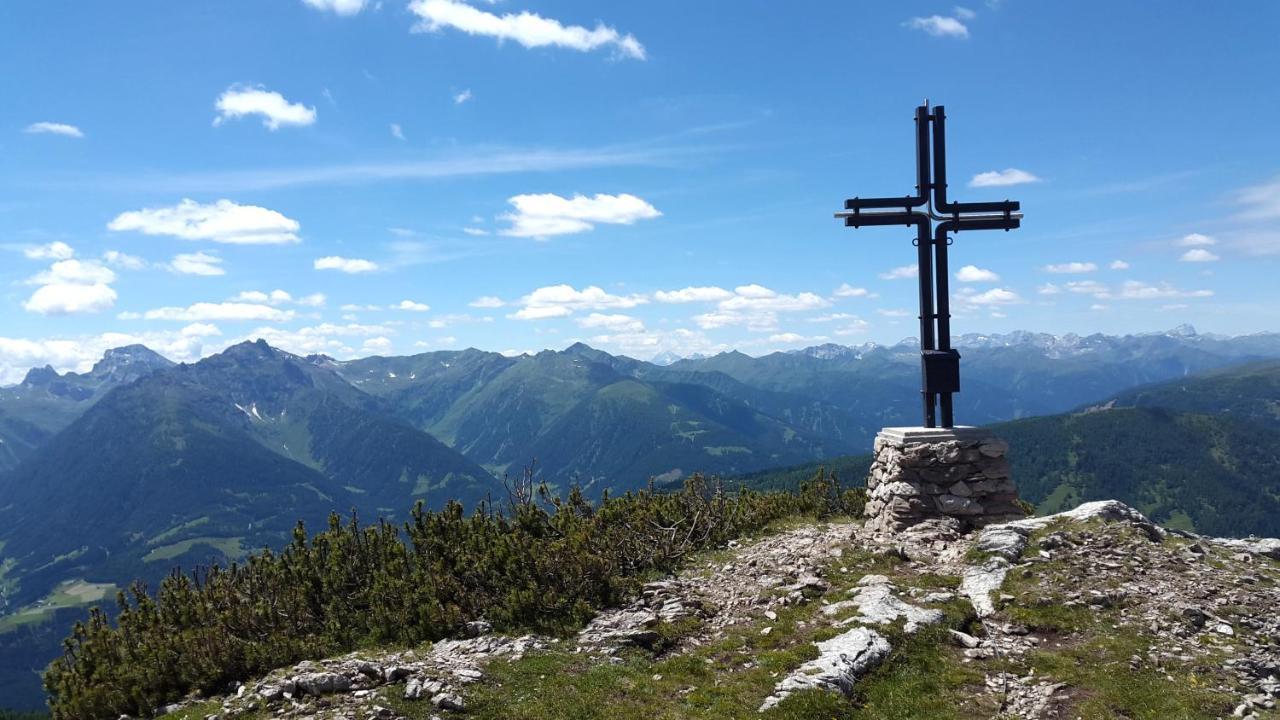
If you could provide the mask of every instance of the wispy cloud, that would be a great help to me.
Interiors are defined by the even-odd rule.
[[[1043,268],[1046,272],[1057,274],[1081,274],[1095,272],[1098,268],[1097,264],[1092,262],[1066,262],[1068,263],[1052,264],[1048,265]]]
[[[30,134],[52,134],[75,138],[83,138],[84,134],[81,129],[73,125],[53,122],[38,122],[28,125],[23,132]]]
[[[304,4],[318,10],[331,12],[341,16],[349,16],[357,14],[366,6],[366,0],[303,0]]]
[[[469,88],[453,95],[453,100],[455,104],[460,105],[470,101],[473,97],[472,91]]]
[[[918,277],[919,270],[916,265],[904,265],[879,274],[879,277],[884,280],[890,280],[914,278]]]
[[[506,302],[495,296],[482,296],[470,302],[468,306],[475,308],[499,308],[504,306]]]
[[[378,264],[370,260],[337,256],[327,256],[316,259],[313,263],[314,270],[335,270],[349,274],[356,274],[372,272],[379,269]]]
[[[1221,259],[1219,256],[1204,248],[1193,248],[1184,252],[1179,259],[1181,262],[1194,263],[1202,263],[1215,262]]]
[[[585,149],[544,149],[522,150],[477,148],[437,159],[241,170],[164,173],[124,176],[90,176],[79,182],[48,182],[46,186],[86,185],[138,191],[194,193],[209,192],[228,193],[323,185],[351,185],[406,180],[429,180],[494,175],[562,172],[572,170],[625,167],[673,167],[720,149],[706,146],[676,147],[666,145],[659,141]]]
[[[1239,220],[1250,221],[1268,221],[1280,219],[1280,178],[1276,178],[1270,182],[1245,188],[1237,193],[1235,201],[1242,209],[1235,217]]]
[[[599,23],[593,28],[563,24],[559,21],[526,11],[497,15],[454,0],[413,0],[408,8],[421,19],[414,30],[420,32],[436,32],[446,29],[454,29],[471,35],[491,37],[500,41],[511,40],[527,48],[557,47],[582,51],[589,51],[604,47],[613,48],[619,57],[644,60],[646,56],[645,48],[633,35],[621,33],[612,27]]]
[[[1013,168],[1009,168],[1002,170],[979,173],[972,178],[969,183],[969,187],[989,187],[1010,186],[1031,183],[1040,182],[1041,178],[1021,169]]]
[[[940,37],[951,37],[966,38],[970,35],[967,27],[959,18],[937,15],[933,15],[926,17],[913,17],[903,24],[909,28],[923,31],[930,35]]]
[[[59,241],[55,241],[44,245],[32,246],[23,249],[23,253],[26,258],[36,260],[64,260],[73,257],[75,253],[73,248],[66,243]]]
[[[198,302],[186,307],[162,307],[146,311],[141,317],[150,320],[160,320],[194,322],[215,320],[228,321],[263,321],[282,322],[292,320],[296,313],[291,310],[282,310],[266,305],[257,303],[229,302],[214,303],[208,302]]]
[[[1190,233],[1174,241],[1174,245],[1182,247],[1194,247],[1211,246],[1217,244],[1216,238],[1199,233]]]
[[[221,265],[222,259],[214,255],[202,252],[179,254],[174,257],[167,267],[170,271],[178,274],[204,276],[218,276],[225,275],[225,270]]]

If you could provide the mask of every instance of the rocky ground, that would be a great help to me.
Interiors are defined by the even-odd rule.
[[[576,635],[567,638],[505,637],[476,622],[467,629],[472,637],[412,650],[361,653],[284,668],[220,698],[195,699],[167,708],[176,718],[291,717],[299,718],[562,717],[994,717],[1049,718],[1280,717],[1280,541],[1222,540],[1163,530],[1120,503],[1103,501],[1057,516],[1017,521],[966,534],[946,520],[933,520],[892,536],[872,533],[857,523],[806,524],[738,543],[700,559],[675,576],[648,584],[631,605],[603,613]]]

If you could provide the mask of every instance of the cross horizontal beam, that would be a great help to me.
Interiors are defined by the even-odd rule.
[[[832,214],[837,218],[843,218],[847,227],[880,226],[889,226],[898,225],[909,226],[924,222],[932,218],[922,212],[886,212],[864,213],[857,211],[839,211]],[[953,223],[948,229],[955,231],[986,229],[1017,229],[1024,214],[1017,212],[984,214],[982,215],[967,215],[958,219],[947,219],[945,223]]]

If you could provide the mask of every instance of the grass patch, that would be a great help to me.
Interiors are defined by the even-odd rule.
[[[1235,703],[1232,697],[1215,689],[1217,678],[1199,676],[1189,667],[1165,667],[1158,669],[1144,665],[1135,670],[1130,667],[1129,658],[1134,655],[1145,655],[1150,640],[1137,633],[1121,630],[1094,637],[1080,644],[1056,650],[1032,653],[1028,658],[1029,665],[1039,674],[1067,683],[1077,690],[1077,701],[1070,714],[1086,720],[1120,718],[1135,720],[1171,720],[1229,716]]]
[[[964,664],[960,653],[947,638],[949,623],[923,629],[913,636],[896,634],[890,639],[895,651],[881,666],[867,676],[858,684],[855,700],[857,708],[849,717],[861,720],[879,720],[928,718],[942,720],[952,718],[991,717],[998,707],[981,707],[979,698],[984,681],[984,673],[972,666]]]
[[[197,537],[157,547],[150,551],[141,559],[145,562],[153,562],[170,560],[186,553],[199,544],[211,547],[228,558],[236,559],[244,556],[246,552],[242,544],[243,537],[220,538],[216,537]]]
[[[26,625],[38,625],[49,619],[56,611],[69,608],[87,606],[103,601],[115,592],[117,586],[107,583],[93,583],[82,580],[69,580],[61,583],[44,598],[27,607],[0,618],[0,635]]]

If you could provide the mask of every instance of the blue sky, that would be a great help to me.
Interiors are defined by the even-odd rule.
[[[1272,282],[1280,251],[1280,140],[1277,135],[1280,7],[1274,3],[941,3],[720,3],[652,2],[613,5],[562,0],[250,0],[81,3],[46,0],[0,4],[0,307],[0,382],[14,382],[32,364],[82,369],[107,347],[140,340],[178,360],[192,360],[246,338],[262,337],[289,350],[346,357],[468,347],[511,352],[563,347],[576,340],[642,358],[736,348],[754,354],[824,342],[892,342],[914,334],[914,280],[893,272],[914,259],[908,230],[844,228],[830,216],[846,197],[908,193],[912,185],[911,112],[926,97],[947,107],[952,196],[961,200],[1020,199],[1027,218],[1016,233],[967,233],[952,246],[957,331],[1144,332],[1190,322],[1202,330],[1236,334],[1276,329]]]

